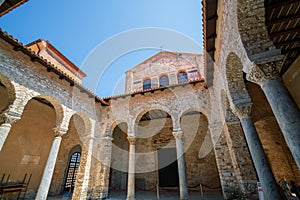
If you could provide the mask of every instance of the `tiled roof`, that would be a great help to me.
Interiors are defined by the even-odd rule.
[[[103,105],[109,105],[108,103],[88,89],[79,83],[66,73],[61,70],[57,67],[42,57],[38,55],[34,52],[27,48],[20,42],[12,36],[8,34],[1,29],[0,30],[0,38],[1,38],[13,46],[15,51],[20,51],[26,55],[30,57],[32,62],[37,62],[46,67],[48,72],[52,72],[58,75],[60,79],[64,79],[71,84],[69,85],[71,86],[75,86],[81,90],[79,91],[86,93],[90,97],[94,98],[96,102],[100,102]]]
[[[0,17],[6,14],[12,10],[28,1],[29,0],[5,0],[0,6]]]

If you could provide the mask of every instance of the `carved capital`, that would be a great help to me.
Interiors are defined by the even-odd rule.
[[[131,145],[135,145],[136,141],[136,136],[132,135],[128,135],[128,137],[127,138],[130,144]]]
[[[61,136],[67,133],[68,129],[67,129],[60,127],[55,127],[52,129],[54,132],[55,136]]]
[[[102,136],[100,139],[103,146],[104,145],[108,146],[112,144],[113,138],[109,135],[104,135],[106,136]]]
[[[237,115],[239,119],[245,118],[249,118],[251,113],[252,105],[252,103],[250,102],[242,104],[236,106],[234,110],[233,110],[235,115]]]
[[[5,113],[1,115],[0,116],[0,124],[8,124],[12,125],[20,119],[21,119],[21,115],[17,113]]]
[[[105,141],[113,141],[113,139],[110,135],[106,135],[102,137],[101,136],[100,140]]]
[[[252,82],[257,83],[257,84],[262,85],[266,82],[267,82],[267,78],[263,71],[256,65],[253,65],[253,66],[250,72],[246,74],[246,79]]]
[[[181,130],[174,130],[172,133],[175,139],[177,140],[181,140],[183,136],[183,131]]]
[[[247,73],[246,79],[252,82],[256,83],[260,85],[264,85],[267,81],[274,79],[278,79],[279,77],[279,73],[282,66],[282,60],[277,60],[279,61],[274,61],[262,64],[253,64],[253,65],[249,73]]]

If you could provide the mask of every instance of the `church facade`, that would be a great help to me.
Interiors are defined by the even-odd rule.
[[[257,183],[260,182],[266,199],[285,199],[278,184],[283,179],[300,182],[300,82],[299,17],[297,13],[300,8],[300,1],[287,1],[283,2],[268,0],[245,1],[239,0],[226,1],[214,0],[203,0],[203,16],[204,54],[190,54],[182,52],[160,52],[126,72],[125,94],[103,98],[98,97],[82,85],[81,81],[86,75],[76,66],[46,40],[38,40],[27,45],[22,44],[1,29],[0,36],[0,109],[1,113],[0,130],[0,172],[1,184],[8,187],[14,183],[22,181],[26,185],[20,194],[33,199],[47,199],[48,195],[57,195],[70,192],[72,199],[106,199],[115,191],[126,190],[128,200],[135,199],[135,190],[149,191],[166,188],[179,190],[179,199],[189,199],[189,193],[195,191],[220,191],[225,199],[233,198],[258,199]],[[4,3],[0,7],[1,15],[14,8]],[[13,197],[17,193],[10,192],[4,188],[2,196]]]

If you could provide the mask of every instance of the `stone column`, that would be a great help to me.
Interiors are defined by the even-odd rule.
[[[0,124],[0,151],[1,151],[7,137],[9,132],[10,131],[12,126],[15,122],[21,118],[19,114],[4,114],[0,117],[1,119]]]
[[[129,150],[129,162],[128,173],[127,196],[126,200],[135,200],[135,147],[136,137],[133,135],[128,135],[127,139],[128,139],[130,145]]]
[[[55,165],[59,150],[62,138],[61,136],[62,134],[60,131],[59,134],[56,135],[52,144],[52,145],[48,158],[46,165],[44,169],[43,175],[41,180],[37,194],[35,199],[38,200],[46,200],[50,186]]]
[[[188,193],[186,177],[185,163],[184,154],[183,142],[182,141],[183,132],[181,129],[177,129],[172,132],[172,133],[176,140],[176,148],[177,154],[178,170],[179,178],[180,196],[180,200],[187,200],[188,198]]]
[[[300,112],[296,104],[288,91],[279,77],[275,75],[271,77],[266,77],[265,73],[257,66],[254,66],[252,70],[246,78],[252,81],[258,83],[261,87],[264,92],[278,123],[283,134],[286,142],[296,162],[299,169],[300,169]]]
[[[248,146],[258,177],[260,182],[261,182],[264,193],[268,199],[285,199],[280,193],[280,192],[270,166],[259,138],[255,127],[249,115],[251,109],[251,105],[247,104],[249,105],[244,105],[238,108],[238,114],[237,114],[240,119],[241,123]]]

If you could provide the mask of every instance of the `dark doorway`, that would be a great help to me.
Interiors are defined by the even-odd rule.
[[[159,186],[162,187],[178,187],[179,185],[178,167],[177,162],[176,149],[174,148],[164,148],[158,150],[159,176]]]

